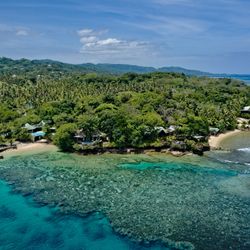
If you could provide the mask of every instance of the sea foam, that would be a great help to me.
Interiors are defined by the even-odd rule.
[[[240,151],[250,153],[250,147],[246,147],[248,148],[241,148],[237,150]]]

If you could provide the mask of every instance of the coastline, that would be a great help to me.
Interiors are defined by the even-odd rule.
[[[51,151],[52,150],[56,150],[57,148],[55,145],[46,143],[38,142],[34,142],[36,143],[21,143],[17,144],[17,148],[15,149],[10,149],[5,151],[1,153],[1,156],[5,157],[18,155],[21,154],[26,153],[24,154],[30,153],[31,154],[35,153]]]
[[[224,133],[220,134],[216,136],[210,136],[209,140],[208,143],[209,141],[209,145],[211,149],[212,150],[221,149],[221,144],[223,140],[227,138],[232,137],[242,132],[241,130],[237,129],[233,130],[235,131],[231,131]]]
[[[81,155],[110,154],[144,154],[148,155],[156,153],[159,153],[173,156],[178,157],[186,155],[192,155],[193,153],[188,151],[184,151],[172,150],[168,148],[164,148],[158,149],[154,148],[150,149],[143,149],[127,148],[122,150],[118,149],[110,148],[111,149],[93,150],[85,150],[81,152],[74,152]],[[53,151],[58,150],[58,147],[53,144],[49,143],[39,142],[33,143],[21,143],[17,144],[17,148],[9,149],[3,152],[1,152],[0,156],[6,157],[11,156],[22,154],[30,154],[44,152]],[[208,142],[211,150],[215,150],[222,149],[221,142],[226,139],[234,136],[238,134],[242,133],[242,130],[236,129],[234,131],[230,131],[220,134],[216,136],[210,136]]]
[[[140,155],[138,154],[145,155],[155,155],[155,154],[178,157],[188,156],[193,155],[193,153],[188,151],[186,151],[170,150],[169,148],[165,149],[155,149],[157,148],[146,149],[126,148],[121,150],[121,149],[108,148],[104,149],[103,148],[101,149],[89,150],[85,150],[77,152],[78,151],[74,152],[75,154],[84,156],[93,155],[103,155],[107,154],[107,155],[111,154],[118,155],[118,154],[123,155]],[[53,151],[57,151],[59,150],[57,146],[53,144],[49,143],[37,142],[33,143],[29,142],[30,143],[18,143],[16,147],[16,148],[9,149],[5,151],[1,152],[0,156],[4,158],[9,157],[25,154],[31,154],[47,152]]]
[[[97,150],[95,153],[95,150],[86,150],[82,152],[78,152],[78,154],[86,155],[99,154],[126,154],[144,154],[148,155],[156,153],[159,153],[173,156],[178,157],[186,155],[191,155],[194,153],[187,151],[182,151],[166,149],[141,149],[127,148],[123,150],[115,149]],[[58,147],[54,145],[49,143],[39,142],[33,143],[21,143],[17,144],[17,149],[10,149],[3,152],[1,154],[4,158],[9,156],[13,156],[21,154],[30,154],[43,152],[47,152],[53,150],[53,151],[58,150]],[[211,150],[223,149],[222,148],[221,144],[223,140],[234,136],[241,133],[243,130],[235,129],[237,130],[226,132],[227,133],[222,133],[216,136],[210,136],[208,142]]]

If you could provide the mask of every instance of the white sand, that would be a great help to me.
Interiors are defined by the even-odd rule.
[[[209,144],[212,149],[220,148],[221,146],[221,142],[225,139],[227,138],[235,135],[241,133],[241,130],[235,130],[233,131],[228,132],[221,134],[220,134],[216,136],[210,136],[209,140]]]
[[[12,149],[2,152],[1,155],[5,156],[9,156],[18,155],[26,153],[34,153],[45,152],[54,151],[58,148],[56,146],[51,144],[43,143],[35,142],[37,143],[21,143],[17,145],[17,149]]]

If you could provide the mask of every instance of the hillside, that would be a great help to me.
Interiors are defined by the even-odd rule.
[[[80,64],[71,64],[50,60],[31,60],[25,59],[15,60],[8,58],[2,57],[0,60],[0,74],[20,74],[34,72],[38,74],[48,74],[77,73],[95,72],[97,73],[120,74],[129,73],[127,72],[136,73],[141,73],[164,72],[170,72],[183,73],[187,75],[203,76],[207,76],[214,75],[210,73],[195,70],[191,70],[179,67],[165,67],[159,68],[139,66],[134,65],[122,64],[94,64],[90,63]]]
[[[109,74],[113,74],[118,75],[126,73],[136,73],[141,74],[146,73],[161,72],[172,73],[170,72],[178,73],[182,73],[189,76],[206,76],[210,77],[231,78],[239,79],[245,81],[249,81],[250,77],[249,75],[220,74],[216,74],[195,70],[186,69],[181,67],[164,67],[158,68],[124,64],[94,64],[90,63],[80,64],[74,64],[64,63],[52,60],[32,60],[24,59],[14,60],[9,58],[1,57],[0,60],[0,75],[22,75],[24,74],[28,76],[47,75],[56,77],[61,76],[66,74],[77,73],[90,73]]]

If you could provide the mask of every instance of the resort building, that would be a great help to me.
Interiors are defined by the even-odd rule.
[[[41,123],[36,124],[32,124],[26,123],[24,126],[25,130],[26,128],[29,133],[34,133],[42,130],[42,128],[47,124],[43,121],[39,122]]]
[[[246,114],[250,114],[250,106],[247,106],[245,107],[241,110],[242,115],[243,114],[245,113]]]
[[[177,126],[172,125],[167,128],[162,127],[162,126],[157,127],[153,128],[157,131],[158,136],[162,137],[173,134],[175,131],[176,133]]]
[[[92,134],[88,135],[82,130],[78,130],[74,137],[76,143],[84,145],[93,145],[107,141],[108,141],[108,138],[106,134],[101,132],[96,132]]]
[[[167,129],[164,128],[164,127],[158,126],[160,127],[156,127],[154,128],[157,133],[159,137],[163,137],[167,135],[168,135],[168,133]]]
[[[218,128],[213,127],[209,127],[209,131],[210,135],[217,135],[219,133],[220,129]]]
[[[47,124],[43,121],[39,122],[41,123],[36,124],[32,124],[26,123],[24,126],[25,129],[30,133],[32,137],[32,141],[37,141],[43,139],[46,133],[42,131],[43,127]]]

